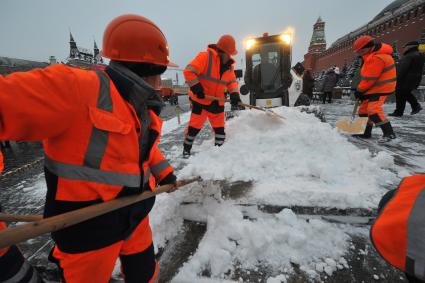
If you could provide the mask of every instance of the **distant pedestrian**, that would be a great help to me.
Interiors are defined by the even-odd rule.
[[[399,62],[397,68],[397,76],[396,99],[396,108],[393,113],[388,115],[399,117],[403,116],[407,100],[410,104],[412,109],[411,114],[415,114],[422,110],[422,108],[415,97],[412,93],[413,90],[417,89],[422,79],[422,75],[425,61],[425,56],[419,53],[418,46],[419,48],[419,42],[415,41],[410,41],[404,47],[404,51],[403,58]]]
[[[326,72],[325,76],[324,81],[323,80],[321,91],[323,92],[322,101],[324,105],[326,101],[326,98],[328,98],[328,103],[332,103],[332,92],[338,81],[338,76],[335,72],[333,68],[331,68]]]
[[[313,77],[310,69],[306,69],[306,70],[303,75],[303,84],[302,93],[307,95],[311,101],[312,97],[313,99],[313,93],[314,83],[315,81]]]
[[[338,77],[341,75],[339,67],[338,68],[335,64],[333,68],[333,69],[335,73]]]
[[[4,141],[0,141],[0,148],[8,148],[12,147],[10,145],[10,141],[6,140]]]

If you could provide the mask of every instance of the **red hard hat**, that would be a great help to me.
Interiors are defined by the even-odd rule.
[[[362,49],[367,45],[375,39],[370,36],[366,35],[359,37],[354,43],[353,47],[355,51],[356,52],[357,52]]]
[[[235,55],[237,54],[235,38],[234,40],[233,36],[227,34],[222,36],[221,36],[216,45],[217,45],[217,47],[229,55]]]
[[[167,41],[164,35],[157,25],[148,19],[139,15],[127,14],[118,17],[112,20],[105,29],[103,39],[103,48],[101,52],[102,56],[109,58],[113,60],[131,62],[143,62],[166,66],[178,66],[169,61],[169,53]]]

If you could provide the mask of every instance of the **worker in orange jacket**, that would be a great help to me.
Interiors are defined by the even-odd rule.
[[[102,56],[112,59],[105,71],[88,71],[61,65],[57,65],[24,73],[14,73],[0,79],[0,114],[1,120],[0,139],[19,140],[42,140],[45,152],[45,176],[47,184],[47,192],[44,215],[48,217],[129,195],[138,194],[146,190],[154,190],[157,184],[173,184],[176,190],[176,178],[172,168],[158,148],[162,122],[159,115],[163,103],[156,90],[160,88],[160,76],[170,64],[166,38],[157,25],[148,19],[137,15],[124,15],[113,19],[106,28],[103,39]],[[61,270],[64,282],[87,282],[102,283],[109,282],[116,260],[120,257],[122,272],[126,282],[158,282],[159,277],[148,214],[154,205],[155,197],[52,233],[55,244],[52,255]]]
[[[370,234],[373,245],[381,256],[392,265],[404,272],[409,282],[414,283],[425,282],[425,174],[420,174],[404,178],[397,189],[388,192],[382,199],[379,204],[378,210],[379,214],[371,228]]]
[[[184,143],[183,157],[188,159],[194,141],[197,135],[202,128],[207,118],[208,119],[215,133],[215,146],[221,146],[225,140],[225,124],[224,101],[209,100],[204,96],[210,96],[222,99],[225,99],[225,93],[229,92],[232,107],[237,107],[240,101],[239,89],[235,74],[233,65],[236,61],[231,57],[237,54],[235,39],[230,35],[222,35],[216,44],[210,44],[206,51],[200,52],[188,65],[184,71],[185,79],[190,88],[189,94],[192,105],[192,111]]]
[[[31,283],[35,283],[42,282],[37,272],[28,262],[24,257],[21,252],[16,245],[14,245],[4,248],[0,248],[0,282],[10,282]],[[4,167],[3,160],[3,156],[0,150],[0,173],[2,172]],[[6,222],[0,222],[0,231],[1,231],[7,228]],[[0,212],[3,210],[0,204]]]
[[[381,43],[369,36],[362,36],[354,42],[354,49],[362,58],[364,62],[360,73],[361,77],[355,93],[356,98],[362,100],[358,113],[360,117],[368,117],[368,122],[364,133],[356,136],[364,138],[371,138],[373,125],[381,127],[384,136],[378,141],[386,142],[396,138],[390,122],[386,117],[383,111],[382,107],[387,97],[395,92],[397,78],[396,73],[395,62],[391,55],[393,52],[393,48],[387,44]]]

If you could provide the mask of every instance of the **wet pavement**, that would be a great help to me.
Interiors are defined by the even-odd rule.
[[[414,115],[410,115],[410,109],[407,105],[404,117],[386,117],[390,120],[398,139],[384,145],[377,142],[378,138],[382,135],[382,131],[378,128],[374,128],[372,133],[373,137],[369,140],[347,137],[354,144],[361,148],[368,148],[373,152],[384,151],[393,156],[397,165],[406,169],[411,173],[419,172],[423,172],[425,165],[425,110]],[[354,106],[354,102],[345,100],[336,100],[331,104],[319,104],[326,117],[328,123],[335,125],[336,120],[342,117],[350,117]],[[386,114],[394,112],[395,107],[395,103],[389,103],[384,105],[384,111]]]
[[[376,214],[376,210],[360,210],[355,208],[340,210],[334,208],[300,207],[290,207],[294,212],[307,220],[319,217],[323,220],[345,227],[360,227],[364,233],[351,234],[351,247],[346,256],[348,267],[342,267],[330,276],[323,272],[318,282],[406,282],[403,275],[380,258],[372,247],[368,238],[367,230]],[[39,214],[43,211],[45,188],[43,178],[42,149],[40,143],[12,143],[12,148],[3,150],[5,158],[5,171],[0,181],[0,202],[5,212],[16,214]],[[374,129],[374,137],[370,142],[346,137],[349,141],[361,148],[367,148],[373,153],[384,150],[394,157],[397,166],[396,170],[405,170],[410,173],[422,172],[425,164],[425,110],[417,115],[391,119],[395,131],[399,138],[390,145],[381,145],[376,142],[381,133],[379,129]],[[206,223],[185,220],[183,231],[159,251],[161,282],[170,282],[179,269],[194,253],[206,230]],[[57,278],[53,265],[48,264],[47,256],[53,244],[48,235],[24,242],[20,246],[26,257],[50,280]],[[180,154],[184,137],[184,125],[181,126],[162,137],[160,147],[177,169],[182,168],[187,161],[181,158]],[[328,123],[334,125],[336,120],[342,117],[351,115],[353,103],[343,100],[321,106]],[[273,274],[273,270],[269,270],[267,266],[259,266],[254,270],[241,270],[237,265],[231,279],[244,282],[266,282],[265,278]],[[222,189],[221,198],[237,200],[245,195],[250,189],[251,184],[243,182],[228,183],[224,181],[218,184]],[[250,220],[250,210],[255,209],[264,213],[273,214],[280,212],[284,207],[241,203],[246,218]],[[308,275],[294,264],[295,274],[289,277],[287,282],[309,282]],[[161,114],[166,121],[176,115],[176,106],[167,106]],[[209,138],[211,131],[205,128],[195,142],[194,152],[196,155],[196,145]],[[182,113],[189,110],[187,97],[179,97]],[[386,114],[392,112],[395,104],[385,105]],[[203,276],[208,277],[208,270],[204,271]],[[196,205],[196,203],[185,203],[181,205]],[[122,281],[116,278],[113,282]]]

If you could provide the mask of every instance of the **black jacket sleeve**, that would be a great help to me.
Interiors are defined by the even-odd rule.
[[[405,79],[406,75],[407,74],[411,64],[412,58],[412,56],[407,56],[409,55],[405,56],[399,61],[397,68],[397,78],[398,82],[401,82]]]

